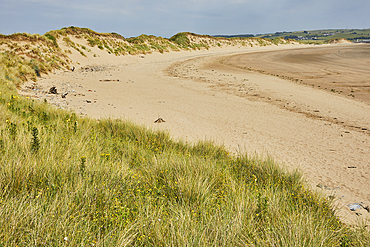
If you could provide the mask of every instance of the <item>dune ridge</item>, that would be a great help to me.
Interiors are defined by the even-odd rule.
[[[101,50],[109,54],[113,54],[117,56],[126,55],[149,54],[156,51],[162,53],[171,51],[190,50],[209,49],[213,47],[234,47],[263,46],[276,44],[294,43],[294,41],[288,41],[283,39],[273,40],[258,38],[234,38],[230,39],[224,38],[217,38],[206,35],[200,35],[187,32],[179,33],[168,39],[144,34],[137,37],[126,38],[116,33],[99,33],[87,28],[71,27],[50,31],[43,35],[35,34],[20,33],[9,35],[0,35],[0,52],[12,52],[20,56],[27,62],[32,60],[39,63],[41,73],[47,73],[56,68],[64,68],[69,69],[71,66],[71,56],[78,54],[84,57],[98,57]]]

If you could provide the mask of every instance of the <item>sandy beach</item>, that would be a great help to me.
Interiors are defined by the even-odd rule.
[[[370,81],[368,76],[370,71],[369,45],[331,45],[315,46],[292,44],[286,45],[259,47],[234,47],[196,51],[187,51],[118,57],[96,49],[97,57],[82,57],[77,54],[70,55],[75,62],[75,71],[57,71],[40,79],[36,83],[30,82],[21,87],[20,94],[46,101],[58,107],[72,110],[81,115],[96,118],[122,118],[155,129],[166,130],[175,138],[180,138],[189,142],[200,140],[210,140],[225,147],[234,153],[246,153],[271,158],[290,169],[300,169],[313,189],[335,197],[335,203],[338,207],[338,214],[346,223],[355,224],[359,218],[370,217],[366,210],[350,211],[347,204],[354,203],[370,204],[369,180],[370,176]],[[56,87],[58,94],[49,94],[50,87]],[[159,124],[153,122],[160,117],[166,121]],[[60,96],[64,93],[68,93],[64,99]]]
[[[312,86],[317,88],[355,98],[370,103],[370,78],[366,76],[369,72],[370,60],[370,44],[347,45],[343,44],[342,45],[317,47],[314,50],[298,49],[286,51],[280,51],[264,53],[256,53],[245,55],[236,55],[224,62],[228,64],[240,68],[246,68],[268,74],[295,81],[300,84]]]

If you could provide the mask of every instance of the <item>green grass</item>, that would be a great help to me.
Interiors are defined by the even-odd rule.
[[[358,40],[366,40],[370,39],[370,29],[329,29],[325,30],[310,30],[306,31],[284,32],[277,32],[273,34],[262,34],[257,37],[268,38],[273,39],[277,37],[288,39],[295,39],[308,38],[308,40],[299,40],[303,43],[316,44],[322,44],[332,39],[346,39],[355,42]],[[317,39],[311,39],[315,37]]]
[[[53,35],[49,34],[45,34],[45,38],[46,37],[52,41],[55,47],[58,47],[58,44],[55,37]]]
[[[31,63],[19,63],[23,60],[15,54],[0,53],[0,76],[0,246],[203,246],[368,246],[370,239],[369,230],[364,227],[349,228],[338,220],[333,209],[332,202],[321,195],[309,190],[300,173],[287,171],[270,159],[259,159],[242,154],[238,156],[230,155],[226,149],[209,142],[202,142],[192,145],[172,140],[168,133],[152,131],[127,121],[108,119],[99,121],[80,117],[71,112],[54,108],[48,104],[19,96],[16,91],[16,85],[36,75]]]
[[[181,32],[183,33],[179,33],[171,37],[169,40],[176,44],[182,49],[192,49],[197,50],[195,49],[207,48],[208,50],[209,46],[208,45],[201,43],[195,43],[191,42],[188,36],[190,35],[194,36],[198,36],[201,37],[201,35],[196,35],[191,33],[185,32]],[[209,37],[211,36],[206,36]]]
[[[63,40],[67,45],[73,48],[77,51],[83,56],[86,57],[86,53],[85,55],[84,52],[80,50],[77,46],[79,46],[79,44],[72,41],[71,41],[69,37],[64,37]]]

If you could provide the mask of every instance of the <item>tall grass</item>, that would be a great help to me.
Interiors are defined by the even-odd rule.
[[[204,48],[208,49],[210,47],[206,44],[202,43],[191,42],[188,36],[191,35],[198,37],[194,34],[186,32],[181,32],[183,33],[179,33],[171,37],[169,40],[173,42],[178,45],[181,49],[197,49]],[[210,38],[209,36],[206,37]],[[198,36],[202,36],[200,35],[198,35]]]
[[[236,157],[229,154],[224,148],[208,142],[200,142],[194,145],[172,140],[166,132],[155,132],[126,121],[109,119],[98,121],[87,118],[81,118],[70,112],[54,108],[45,103],[28,99],[18,96],[14,84],[18,77],[17,68],[23,68],[17,63],[18,59],[15,55],[0,73],[0,246],[307,246],[367,246],[369,242],[369,231],[364,227],[353,230],[341,223],[335,215],[331,201],[309,190],[298,172],[288,172],[269,159],[264,160],[243,155]],[[23,65],[32,70],[31,65]]]

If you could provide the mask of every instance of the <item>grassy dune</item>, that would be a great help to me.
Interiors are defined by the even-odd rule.
[[[46,103],[23,98],[17,94],[16,87],[26,79],[37,79],[37,73],[47,73],[50,63],[45,61],[31,62],[12,51],[0,53],[0,246],[368,246],[370,239],[369,231],[364,227],[350,228],[339,221],[335,214],[331,201],[309,190],[299,173],[286,171],[269,159],[264,160],[243,155],[236,157],[231,155],[222,147],[206,142],[191,145],[178,141],[173,141],[167,133],[155,132],[125,121],[109,119],[100,121],[78,117],[74,113],[54,108]],[[55,47],[53,40],[46,44]]]
[[[56,30],[50,31],[43,35],[22,33],[10,35],[0,35],[0,52],[5,52],[10,51],[18,55],[27,62],[31,61],[37,66],[44,65],[40,68],[40,72],[46,73],[53,69],[68,68],[71,61],[68,56],[75,50],[83,56],[97,56],[93,50],[94,47],[106,52],[117,56],[128,55],[145,54],[155,52],[161,52],[161,53],[173,51],[207,49],[212,47],[243,46],[261,46],[283,44],[291,42],[278,38],[273,40],[258,38],[217,38],[206,35],[200,35],[187,32],[179,33],[168,39],[144,34],[137,37],[127,38],[115,33],[98,33],[87,28],[69,27]],[[65,47],[68,49],[61,49]]]

